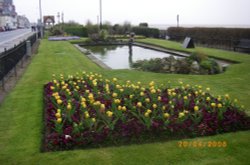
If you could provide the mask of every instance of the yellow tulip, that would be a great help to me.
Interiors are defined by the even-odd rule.
[[[211,103],[211,107],[214,107],[212,108],[216,107],[216,103]]]
[[[118,110],[122,110],[122,106],[119,105],[118,108]]]
[[[155,104],[153,104],[153,108],[156,109],[157,107],[157,105]]]
[[[105,110],[105,104],[101,104],[100,106],[100,110]]]
[[[163,111],[166,110],[166,106],[162,106],[162,109]]]
[[[59,117],[60,119],[61,115],[60,113],[56,113],[55,115],[58,119]]]
[[[58,99],[57,102],[58,105],[62,104],[63,101],[60,99]]]
[[[122,111],[126,111],[127,110],[126,106],[123,106],[122,109]]]
[[[199,109],[199,107],[198,106],[194,106],[194,111],[198,111]]]
[[[222,104],[220,102],[217,106],[218,108],[222,108]]]
[[[91,118],[92,122],[94,122],[95,124],[96,120],[95,118]]]
[[[82,107],[84,108],[88,107],[87,106],[85,102],[81,102]]]
[[[112,96],[113,97],[117,97],[117,93],[113,93]]]
[[[146,97],[145,102],[149,103],[151,101],[149,100],[151,99],[147,98]]]
[[[137,106],[140,107],[142,107],[142,103],[141,102],[137,102]]]
[[[67,110],[71,110],[72,108],[72,107],[70,103],[68,103],[67,108]]]
[[[170,114],[169,116],[169,113],[165,113],[163,114],[164,118],[169,118]]]
[[[186,115],[182,112],[179,113],[179,118],[181,118],[185,116]]]
[[[113,113],[114,112],[108,111],[106,113],[108,117],[112,117]]]
[[[147,113],[144,113],[144,115],[145,117],[149,117],[149,113],[145,112]]]
[[[60,123],[62,122],[62,118],[57,118],[57,123],[61,124]]]

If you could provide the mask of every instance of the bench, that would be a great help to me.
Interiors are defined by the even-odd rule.
[[[234,46],[234,50],[235,52],[237,48],[243,49],[247,49],[250,50],[250,39],[240,39],[238,43]]]

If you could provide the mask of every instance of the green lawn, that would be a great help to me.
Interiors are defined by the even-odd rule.
[[[179,80],[195,85],[196,84],[211,88],[211,92],[215,95],[229,93],[234,98],[238,98],[250,113],[250,103],[248,100],[250,97],[250,56],[243,54],[203,48],[196,48],[210,55],[237,61],[242,63],[230,66],[226,73],[218,75],[208,75],[204,76],[192,75],[174,75],[124,70],[113,70],[107,71],[102,69],[93,63],[67,42],[51,42],[43,40],[39,48],[39,52],[33,59],[27,70],[14,89],[7,97],[0,107],[0,164],[95,164],[127,164],[228,164],[248,164],[250,155],[249,151],[250,145],[249,141],[250,137],[250,131],[224,134],[210,137],[191,139],[187,141],[200,141],[204,142],[217,141],[226,141],[228,145],[226,148],[197,148],[193,147],[183,148],[178,147],[178,140],[146,144],[104,148],[46,153],[40,153],[43,134],[43,85],[51,80],[52,74],[73,74],[81,70],[97,72],[108,78],[116,77],[122,80],[140,81],[145,84],[153,80],[158,84],[171,81],[175,86]],[[141,40],[141,41],[159,45],[176,49],[182,49],[180,44],[161,40],[149,39]]]

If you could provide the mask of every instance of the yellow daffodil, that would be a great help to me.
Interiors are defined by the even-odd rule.
[[[162,100],[161,96],[158,96],[157,100],[160,101]]]
[[[149,103],[151,101],[149,100],[151,99],[147,98],[146,97],[145,102]]]
[[[140,92],[140,96],[144,96],[144,92]]]
[[[186,96],[184,96],[183,99],[186,100],[189,98]]]
[[[205,89],[208,91],[210,91],[210,88],[208,87]]]

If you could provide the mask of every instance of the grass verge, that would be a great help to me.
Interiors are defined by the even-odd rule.
[[[83,55],[68,42],[51,42],[44,40],[40,44],[39,52],[34,58],[27,70],[14,89],[7,97],[0,107],[0,164],[102,164],[202,164],[248,164],[249,152],[250,145],[249,143],[250,131],[243,132],[231,133],[209,137],[190,139],[185,140],[191,142],[201,141],[206,143],[212,141],[227,141],[227,147],[223,148],[213,147],[215,148],[206,147],[202,148],[192,147],[183,148],[178,146],[178,140],[164,142],[136,145],[70,151],[47,153],[41,153],[40,150],[42,138],[43,122],[43,85],[51,80],[51,74],[70,74],[83,70],[97,72],[108,78],[116,77],[122,80],[140,81],[145,84],[153,80],[157,83],[165,83],[169,80],[177,84],[179,80],[192,84],[198,84],[206,87],[210,87],[215,95],[228,93],[234,98],[239,98],[240,102],[245,105],[246,109],[250,110],[250,103],[248,99],[250,95],[250,75],[249,71],[250,67],[250,56],[244,54],[204,48],[196,48],[203,50],[208,54],[225,58],[237,61],[242,63],[230,66],[227,72],[219,75],[208,75],[204,76],[192,75],[172,75],[144,72],[124,70],[115,70],[107,71],[100,68]],[[178,46],[178,44],[171,42],[171,46],[168,41],[146,39],[142,42],[149,42],[166,47]]]

